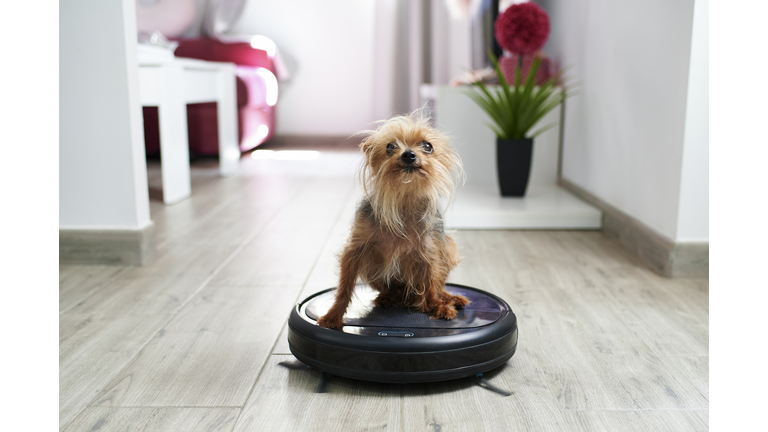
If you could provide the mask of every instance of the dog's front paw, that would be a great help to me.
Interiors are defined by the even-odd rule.
[[[450,299],[451,303],[455,305],[457,307],[462,308],[471,303],[472,302],[465,297],[461,295],[452,295]]]
[[[441,319],[450,320],[454,318],[457,314],[456,308],[451,305],[443,304],[438,306],[437,306],[433,313],[430,317],[432,319]]]
[[[339,328],[343,326],[343,317],[330,316],[332,315],[328,314],[322,317],[317,321],[320,326],[327,328]]]

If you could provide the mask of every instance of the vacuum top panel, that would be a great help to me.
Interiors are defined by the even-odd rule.
[[[464,308],[459,310],[456,317],[450,320],[432,319],[426,313],[416,313],[411,309],[399,307],[383,308],[374,306],[373,301],[379,293],[366,285],[358,285],[355,290],[354,297],[344,317],[345,327],[356,327],[398,329],[472,329],[489,325],[499,320],[506,312],[508,306],[485,293],[470,288],[452,284],[446,284],[446,290],[452,294],[465,296],[472,302]],[[316,322],[321,317],[325,314],[334,302],[335,290],[329,290],[309,298],[301,307],[302,311],[306,317]]]

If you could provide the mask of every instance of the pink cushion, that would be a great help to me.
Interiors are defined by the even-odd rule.
[[[183,57],[192,58],[209,61],[229,62],[244,66],[253,66],[262,67],[274,71],[273,61],[268,56],[266,51],[253,48],[249,43],[242,42],[230,43],[224,43],[216,40],[208,39],[177,39],[179,45],[175,52],[176,57]]]
[[[237,80],[238,132],[241,151],[247,151],[270,139],[275,133],[275,107],[266,105],[266,82],[256,71],[260,66],[274,73],[274,64],[265,51],[253,48],[249,43],[226,43],[209,39],[177,39],[179,45],[175,52],[176,56],[210,61],[229,62],[237,64],[236,73]],[[218,133],[216,103],[203,103],[187,105],[189,142],[191,155],[218,155]],[[146,153],[152,155],[159,153],[159,134],[158,111],[156,107],[143,107]],[[258,134],[260,126],[265,126],[269,129],[266,136],[260,138]]]

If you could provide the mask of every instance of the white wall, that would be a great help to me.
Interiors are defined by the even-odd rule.
[[[452,15],[449,11],[445,0],[431,0],[432,25],[431,32],[432,60],[431,83],[437,85],[446,85],[454,78],[462,75],[472,68],[472,23],[470,19]]]
[[[563,165],[563,177],[671,239],[677,239],[686,116],[686,110],[693,13],[693,0],[665,1],[562,0],[549,2],[553,29],[550,50],[561,65],[570,66],[569,75],[579,81],[581,94],[568,100],[566,107]]]
[[[678,241],[708,241],[709,237],[709,92],[709,55],[708,32],[709,11],[708,0],[697,0],[694,8],[693,29],[684,141],[677,237]]]
[[[232,34],[263,34],[275,42],[291,73],[290,82],[281,82],[281,91],[277,109],[277,133],[281,135],[348,135],[369,127],[374,118],[373,113],[374,40],[376,3],[372,0],[338,0],[326,1],[304,0],[250,0]]]
[[[325,1],[299,0],[270,1],[266,0],[250,0],[231,34],[236,35],[264,34],[274,40],[292,74],[290,81],[281,83],[281,92],[277,113],[277,133],[283,135],[347,135],[370,127],[372,122],[419,107],[419,87],[422,75],[426,73],[433,84],[446,84],[472,67],[470,20],[451,18],[445,0],[332,0]],[[424,46],[425,40],[419,40],[421,18],[431,18],[431,47]],[[419,58],[429,47],[433,56],[426,63]],[[431,71],[423,71],[427,64],[431,64]],[[430,17],[421,17],[428,10]]]
[[[136,61],[136,35],[135,0],[108,1],[98,0],[68,0],[59,4],[59,227],[70,229],[141,229],[150,224],[146,167],[138,86],[138,75]]]

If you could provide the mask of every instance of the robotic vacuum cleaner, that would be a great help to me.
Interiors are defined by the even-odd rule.
[[[373,301],[378,293],[366,285],[357,285],[353,299],[344,318],[345,325],[339,329],[321,328],[316,321],[327,312],[335,298],[335,288],[319,292],[303,300],[292,310],[289,320],[288,340],[291,352],[298,360],[323,372],[348,378],[387,383],[408,383],[442,381],[478,375],[496,368],[507,362],[516,351],[518,335],[516,317],[506,302],[497,296],[478,289],[456,284],[446,284],[446,291],[467,297],[471,302],[451,320],[431,319],[429,315],[398,307],[384,308],[374,306]]]

